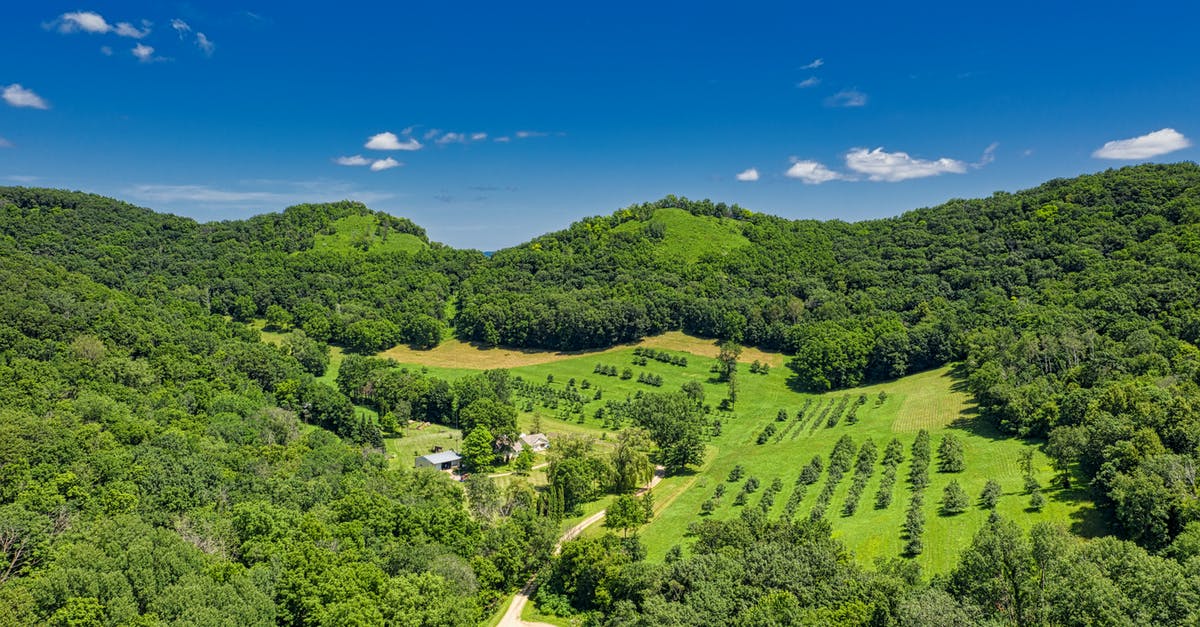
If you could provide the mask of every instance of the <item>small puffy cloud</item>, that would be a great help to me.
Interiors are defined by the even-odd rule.
[[[811,62],[801,67],[801,69],[808,70],[816,69],[824,65],[824,62],[822,58],[817,58]]]
[[[1173,128],[1165,128],[1137,137],[1106,142],[1102,147],[1093,152],[1092,156],[1096,158],[1126,160],[1146,159],[1183,149],[1192,146],[1191,141]]]
[[[858,107],[865,106],[868,98],[866,94],[856,89],[849,89],[840,91],[826,99],[826,105],[832,107]]]
[[[84,32],[102,34],[110,32],[112,28],[102,16],[94,12],[86,11],[63,13],[56,22],[58,32],[66,34],[77,32]]]
[[[867,176],[868,180],[874,181],[893,182],[940,175],[947,173],[965,173],[968,165],[958,160],[943,158],[931,161],[914,158],[904,152],[887,153],[881,148],[870,150],[863,148],[857,148],[850,151],[845,157],[846,165],[850,170]]]
[[[179,35],[181,40],[186,34],[191,32],[191,27],[184,20],[176,18],[171,21],[170,25]]]
[[[435,141],[440,145],[444,145],[454,143],[462,143],[466,141],[466,136],[460,133],[454,132],[447,132]]]
[[[387,158],[371,162],[370,169],[371,171],[376,172],[398,167],[404,164],[390,157]]]
[[[473,141],[482,141],[487,139],[488,134],[484,132],[476,132],[471,134],[470,139]]]
[[[31,90],[25,88],[19,84],[14,83],[5,87],[2,93],[3,100],[11,106],[22,108],[49,109],[49,106],[44,99]]]
[[[369,137],[364,147],[373,150],[389,150],[412,151],[419,150],[424,146],[414,138],[408,137],[402,142],[394,133],[388,132],[383,132]]]
[[[207,56],[211,57],[215,49],[215,44],[202,32],[197,32],[196,37],[196,44],[203,52]]]
[[[154,56],[155,48],[139,43],[133,48],[131,52],[140,62],[147,63],[159,60],[163,58]]]
[[[341,156],[334,159],[335,163],[345,166],[365,166],[372,163],[370,160],[360,155],[354,155],[352,156]]]
[[[815,77],[810,77],[806,79],[797,83],[795,87],[802,88],[808,88],[813,87],[817,85],[821,82],[819,78]]]
[[[792,157],[792,164],[785,173],[787,177],[801,180],[804,184],[819,184],[844,178],[842,174],[835,172],[819,162],[810,160],[802,160]]]
[[[46,25],[47,28],[56,28],[60,33],[67,34],[78,32],[97,34],[114,33],[119,36],[141,39],[147,36],[150,32],[151,24],[143,19],[141,29],[128,22],[120,22],[114,25],[108,23],[104,17],[97,13],[89,11],[66,12],[52,23]]]
[[[751,167],[735,175],[737,181],[751,182],[759,180],[759,171],[755,168]]]

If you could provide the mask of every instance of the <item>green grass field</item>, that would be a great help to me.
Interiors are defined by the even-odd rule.
[[[852,481],[852,470],[838,485],[825,513],[836,535],[863,564],[900,555],[904,544],[901,529],[911,494],[908,477],[912,443],[920,429],[929,429],[935,454],[925,495],[925,552],[915,558],[926,574],[946,572],[989,514],[975,504],[986,481],[994,477],[1004,489],[996,509],[1026,527],[1038,521],[1058,522],[1081,536],[1103,535],[1108,528],[1081,487],[1068,492],[1051,486],[1053,473],[1038,443],[1008,437],[976,417],[970,398],[950,366],[871,386],[816,395],[797,392],[787,385],[790,374],[780,355],[751,353],[774,365],[768,375],[749,373],[745,360],[739,370],[739,400],[734,411],[714,414],[722,422],[722,434],[710,441],[704,463],[692,472],[666,479],[656,489],[656,518],[640,531],[651,560],[661,559],[674,544],[687,545],[688,526],[702,519],[701,507],[736,464],[745,467],[745,477],[756,476],[763,486],[740,508],[732,503],[741,484],[730,484],[711,516],[720,520],[738,515],[743,507],[758,507],[762,490],[778,477],[784,485],[768,515],[782,516],[801,469],[816,454],[827,463],[835,442],[847,433],[858,447],[870,437],[880,454],[893,437],[903,443],[905,461],[899,466],[890,507],[875,509],[875,496],[883,472],[878,462],[862,494],[855,515],[841,515]],[[400,359],[401,366],[452,379],[489,367],[508,366],[513,376],[532,382],[563,390],[573,378],[578,389],[588,380],[587,400],[599,389],[602,399],[586,401],[580,414],[548,408],[536,401],[528,412],[529,399],[516,397],[521,431],[547,433],[552,440],[573,434],[591,435],[603,449],[616,434],[594,416],[605,400],[621,400],[640,392],[677,390],[687,381],[702,383],[708,404],[715,406],[725,395],[725,386],[715,381],[710,371],[715,352],[712,342],[675,333],[643,342],[688,358],[686,368],[650,360],[644,367],[635,365],[632,345],[585,354],[515,352],[457,344],[435,353],[434,365],[422,364],[420,351],[390,351],[387,356]],[[437,424],[418,429],[411,427],[385,445],[391,463],[410,469],[414,456],[430,452],[434,446],[458,448],[462,433]],[[1022,450],[1033,448],[1036,472],[1048,501],[1040,512],[1030,511],[1018,460]],[[951,474],[937,472],[936,448],[945,434],[954,432],[965,445],[965,471]],[[832,428],[814,419],[823,409],[845,397],[852,402],[862,394],[867,398],[853,425],[844,420]],[[968,512],[952,516],[940,515],[942,490],[955,478],[973,500]],[[795,514],[808,517],[828,474],[824,472],[817,484],[809,487]],[[597,363],[633,371],[629,380],[593,373]],[[335,347],[324,380],[333,382],[343,353]],[[755,440],[766,425],[775,424],[783,433],[760,445]],[[662,376],[663,386],[656,387],[636,382],[640,372]],[[537,486],[546,483],[543,471],[524,477],[503,477],[502,481],[526,480]],[[605,506],[608,498],[586,505],[584,514],[564,523],[564,527]],[[811,402],[803,422],[793,424],[796,413]],[[264,341],[280,342],[280,335],[263,331]],[[780,408],[789,414],[789,422],[775,422]]]
[[[925,498],[925,551],[915,559],[927,574],[947,572],[988,514],[975,504],[986,481],[994,477],[1004,488],[997,510],[1027,527],[1040,520],[1059,522],[1082,536],[1104,534],[1105,525],[1082,490],[1066,491],[1051,487],[1052,470],[1037,444],[1005,436],[976,417],[969,396],[947,367],[872,386],[815,395],[796,392],[787,385],[789,369],[775,366],[768,375],[752,374],[744,364],[739,371],[740,399],[733,413],[721,414],[722,434],[711,441],[704,465],[692,473],[666,479],[656,489],[657,515],[641,532],[650,559],[660,559],[673,544],[685,544],[689,525],[701,519],[701,506],[738,463],[765,488],[777,477],[785,484],[769,513],[773,518],[782,515],[801,469],[816,454],[826,461],[837,439],[848,433],[858,447],[869,437],[881,451],[894,436],[904,444],[905,460],[898,469],[891,507],[875,510],[875,495],[882,475],[879,463],[863,491],[856,514],[843,517],[842,508],[853,479],[850,472],[839,484],[826,511],[835,533],[864,565],[878,558],[900,556],[904,543],[900,531],[912,490],[907,480],[911,444],[921,428],[930,430],[935,457]],[[649,360],[647,366],[632,366],[633,348],[620,348],[595,355],[561,355],[558,360],[511,368],[513,375],[541,383],[553,374],[552,386],[563,389],[572,377],[578,385],[585,379],[602,390],[602,399],[622,399],[637,392],[677,390],[686,381],[699,381],[705,386],[708,403],[715,405],[725,394],[724,386],[713,381],[709,369],[713,359],[690,352],[686,369]],[[589,433],[599,438],[607,432],[593,415],[603,400],[586,403],[581,417],[539,407],[520,415],[522,430],[539,427],[553,437],[568,433]],[[864,394],[869,401],[859,409],[857,424],[816,425],[811,414],[847,395],[851,401]],[[1026,447],[1034,448],[1036,471],[1048,502],[1041,512],[1029,511],[1018,459]],[[793,418],[809,398],[814,402],[803,428],[789,427],[784,438],[758,446],[757,436],[782,408]],[[962,473],[937,473],[936,449],[943,435],[952,432],[964,443],[966,467]],[[941,491],[955,478],[971,497],[973,505],[967,512],[953,516],[940,516]],[[732,505],[740,484],[732,485],[711,516],[720,519],[738,515],[742,508]],[[592,373],[597,363],[633,368],[634,379],[626,380]],[[826,473],[816,485],[810,486],[796,513],[807,517],[825,480]],[[640,370],[662,376],[665,384],[659,389],[636,382]],[[469,369],[430,367],[430,373],[453,377]],[[472,350],[475,363],[485,367],[487,351]],[[744,507],[758,507],[760,488]],[[888,394],[882,404],[875,403],[881,390]]]
[[[378,233],[378,219],[372,215],[352,215],[336,220],[333,224],[333,234],[317,234],[314,240],[313,250],[345,252],[353,249],[360,250],[364,248],[370,253],[415,252],[426,247],[426,243],[413,234],[391,232],[383,236]]]

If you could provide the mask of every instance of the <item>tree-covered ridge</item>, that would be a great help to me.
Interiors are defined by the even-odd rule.
[[[258,216],[248,220],[200,224],[191,220],[153,212],[95,195],[44,189],[0,188],[0,231],[22,250],[51,258],[108,286],[126,290],[155,289],[147,284],[173,290],[212,312],[243,320],[265,316],[273,307],[313,338],[371,352],[402,343],[431,347],[440,341],[449,303],[457,284],[483,256],[428,242],[424,230],[406,219],[370,211],[360,203],[348,202],[293,206],[280,213]],[[423,243],[419,248],[386,246],[389,235]]]
[[[545,558],[552,544],[552,524],[536,516],[535,495],[518,491],[494,495],[507,515],[482,518],[467,511],[461,488],[447,477],[388,468],[380,451],[352,444],[365,434],[348,400],[335,389],[313,379],[291,355],[262,342],[245,325],[210,314],[198,304],[164,288],[144,294],[122,293],[0,243],[0,457],[0,624],[346,624],[357,621],[403,624],[476,624],[485,608]]]

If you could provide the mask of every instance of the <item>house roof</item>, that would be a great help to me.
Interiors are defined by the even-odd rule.
[[[539,442],[549,442],[548,437],[540,433],[536,433],[534,434],[521,434],[519,439],[524,442],[531,445]]]
[[[440,464],[448,462],[458,461],[462,459],[458,453],[454,451],[445,451],[422,456],[422,458],[432,464]]]

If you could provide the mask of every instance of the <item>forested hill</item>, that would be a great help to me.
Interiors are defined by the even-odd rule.
[[[358,202],[301,205],[246,220],[199,224],[192,220],[158,213],[94,195],[43,189],[0,188],[0,232],[24,251],[48,258],[106,285],[129,290],[168,288],[212,312],[243,321],[269,315],[286,322],[296,322],[313,338],[371,352],[400,343],[429,346],[440,341],[449,300],[459,281],[483,258],[478,252],[457,250],[429,242],[424,230],[409,220],[371,211]]]

